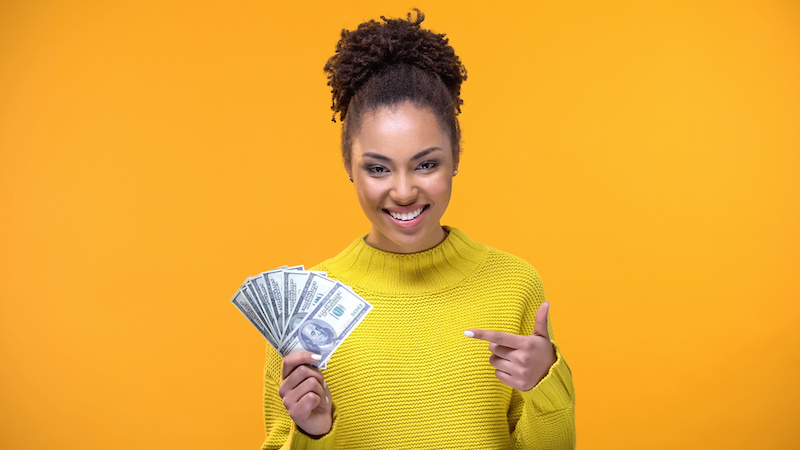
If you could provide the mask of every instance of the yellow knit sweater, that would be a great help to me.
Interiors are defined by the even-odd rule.
[[[278,395],[282,358],[269,345],[265,369],[264,410],[267,436],[262,449],[562,449],[575,447],[574,394],[571,373],[556,344],[557,360],[544,379],[530,391],[520,392],[505,385],[495,377],[487,342],[465,337],[462,332],[473,327],[527,335],[533,331],[535,313],[545,298],[540,279],[534,268],[519,258],[474,242],[456,228],[448,228],[449,234],[441,244],[429,250],[412,254],[387,253],[368,246],[361,237],[337,256],[314,267],[350,286],[375,307],[335,352],[323,373],[334,403],[332,430],[320,439],[312,439],[294,426]],[[552,339],[552,326],[547,324]]]

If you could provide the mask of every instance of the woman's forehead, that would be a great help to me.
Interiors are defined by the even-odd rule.
[[[353,140],[353,154],[360,157],[366,153],[375,153],[383,155],[395,160],[408,160],[420,152],[429,149],[440,149],[450,153],[451,147],[449,136],[443,129],[434,113],[429,108],[421,108],[407,102],[400,105],[381,107],[364,115],[360,127]]]

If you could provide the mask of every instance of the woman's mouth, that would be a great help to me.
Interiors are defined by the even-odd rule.
[[[394,212],[387,209],[382,210],[389,215],[394,221],[400,225],[412,225],[416,224],[417,220],[429,207],[429,205],[424,205],[413,210],[404,212]]]

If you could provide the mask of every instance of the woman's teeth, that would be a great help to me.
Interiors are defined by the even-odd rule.
[[[411,220],[415,218],[421,214],[424,208],[424,207],[408,213],[396,213],[389,211],[388,212],[392,217],[398,220],[407,221]]]

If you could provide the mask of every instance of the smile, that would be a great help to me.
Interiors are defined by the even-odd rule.
[[[406,222],[411,221],[419,216],[424,210],[428,208],[428,205],[426,205],[410,212],[400,213],[396,213],[385,209],[383,210],[393,218],[397,220]]]

